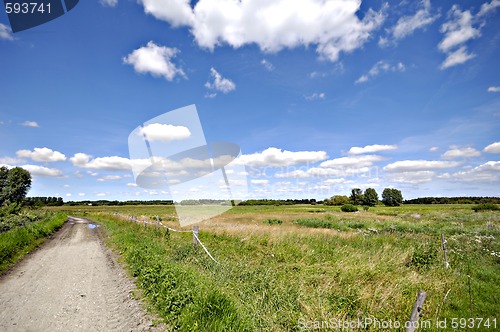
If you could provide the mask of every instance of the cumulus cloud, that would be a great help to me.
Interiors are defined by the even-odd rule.
[[[0,24],[0,39],[7,40],[14,40],[13,36],[12,35],[12,30],[7,26],[1,23]]]
[[[475,57],[475,54],[468,52],[466,44],[469,40],[475,39],[481,36],[480,29],[485,26],[484,16],[500,6],[500,0],[492,0],[491,2],[483,4],[479,12],[475,16],[468,10],[461,11],[458,5],[453,5],[448,14],[449,20],[442,25],[440,31],[444,36],[442,40],[438,45],[438,49],[442,52],[446,54],[446,58],[441,65],[441,70],[464,63]]]
[[[215,1],[211,0],[199,0],[192,9],[189,0],[140,0],[144,7],[145,12],[174,26],[188,26],[198,46],[212,50],[217,46],[225,44],[235,48],[254,43],[264,52],[277,52],[285,48],[314,45],[320,57],[333,61],[337,61],[341,52],[351,52],[361,47],[372,35],[374,30],[380,27],[385,18],[385,5],[378,13],[372,9],[365,11],[363,19],[359,18],[360,0],[331,1],[317,0],[288,1],[284,0],[269,1],[253,0],[242,1],[238,0]]]
[[[376,144],[374,145],[368,145],[364,147],[351,147],[348,153],[349,154],[351,155],[355,155],[367,153],[374,153],[384,151],[394,150],[398,148],[397,145],[382,145]]]
[[[168,124],[153,123],[146,126],[140,129],[138,135],[145,135],[149,141],[155,141],[168,142],[187,139],[191,136],[191,133],[187,127],[183,126],[176,126]]]
[[[374,163],[385,159],[384,157],[376,155],[363,155],[361,156],[352,156],[337,158],[325,161],[320,164],[321,167],[328,168],[335,168],[356,167],[358,168],[371,166]]]
[[[465,182],[495,182],[500,180],[500,161],[489,161],[485,163],[468,170],[456,172],[451,174],[447,174],[447,177],[458,181]]]
[[[388,172],[414,172],[432,170],[451,168],[459,166],[460,164],[459,162],[443,161],[414,160],[402,160],[404,161],[399,161],[386,165],[383,169]]]
[[[490,87],[489,87],[487,91],[490,92],[500,92],[500,87],[496,86],[492,86]]]
[[[170,48],[163,46],[156,45],[153,41],[149,41],[146,46],[138,48],[128,55],[123,58],[123,62],[133,66],[135,71],[139,73],[148,73],[156,77],[164,77],[166,80],[171,81],[178,75],[186,78],[186,76],[183,70],[175,65],[171,60],[180,52],[175,48]]]
[[[303,151],[293,152],[279,149],[277,148],[271,147],[259,153],[250,154],[246,155],[242,155],[238,158],[238,162],[247,166],[264,167],[268,166],[273,167],[289,166],[310,163],[314,163],[328,158],[326,151]]]
[[[370,174],[370,167],[363,167],[347,166],[345,167],[328,168],[320,167],[313,167],[306,169],[299,169],[281,172],[277,172],[273,177],[280,178],[325,178],[339,177],[358,176],[365,176]]]
[[[463,158],[479,156],[480,152],[473,148],[469,147],[462,148],[458,147],[452,147],[451,149],[445,152],[442,156],[443,158],[448,159]]]
[[[404,183],[415,184],[429,182],[433,180],[433,179],[436,175],[436,173],[432,171],[412,171],[408,172],[403,172],[397,173],[389,178],[390,181],[400,183]]]
[[[435,21],[440,15],[431,15],[431,5],[430,0],[422,0],[422,8],[417,11],[413,16],[405,16],[400,18],[397,22],[395,26],[391,29],[393,37],[397,40],[401,39],[410,35],[417,29],[421,29],[429,25]]]
[[[132,163],[130,159],[116,156],[104,157],[94,158],[93,160],[91,156],[84,153],[76,153],[70,160],[74,166],[85,168],[94,169],[115,171],[126,170],[131,170],[132,166]]]
[[[215,68],[211,68],[210,73],[212,80],[212,82],[206,82],[205,85],[206,88],[221,92],[225,94],[236,89],[236,84],[232,81],[230,79],[224,78],[219,74]],[[211,97],[211,98],[215,97],[216,93]]]
[[[500,142],[495,142],[487,146],[483,149],[484,152],[491,153],[500,153]]]
[[[22,168],[30,172],[32,176],[53,177],[59,177],[63,175],[63,173],[61,170],[53,168],[49,168],[41,166],[35,165],[23,165]]]
[[[66,160],[66,156],[58,151],[54,151],[48,148],[44,147],[45,148],[36,148],[32,151],[28,150],[20,150],[16,152],[17,158],[27,159],[31,159],[35,161],[42,162],[53,162],[62,161]]]
[[[383,72],[403,72],[407,69],[406,68],[404,64],[400,62],[395,65],[392,65],[382,60],[380,61],[379,61],[370,69],[368,73],[361,76],[354,83],[358,84],[366,82],[370,79],[374,78]]]
[[[30,127],[40,127],[38,123],[34,121],[26,121],[20,124],[23,126]]]
[[[251,182],[252,184],[259,185],[266,185],[270,182],[268,180],[260,179],[252,179]]]

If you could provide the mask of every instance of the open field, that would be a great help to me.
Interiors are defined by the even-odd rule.
[[[421,322],[428,322],[431,326],[422,330],[437,330],[436,323],[446,318],[448,330],[452,330],[452,318],[482,318],[480,330],[488,330],[484,325],[487,320],[491,329],[500,325],[500,211],[474,213],[469,205],[408,205],[392,208],[379,206],[357,213],[344,213],[337,207],[302,205],[298,206],[253,206],[237,207],[200,225],[200,239],[219,263],[213,262],[200,247],[193,248],[191,234],[161,231],[129,222],[127,215],[151,218],[158,214],[165,225],[179,230],[173,206],[73,207],[56,208],[73,215],[81,215],[101,223],[108,236],[108,244],[120,253],[154,311],[164,318],[170,328],[188,331],[198,330],[269,331],[296,331],[317,326],[334,327],[327,324],[362,322],[358,327],[368,330],[384,330],[381,323],[398,322],[403,326],[408,319],[418,290],[427,291]],[[445,268],[441,243],[441,233],[446,237],[450,269]]]

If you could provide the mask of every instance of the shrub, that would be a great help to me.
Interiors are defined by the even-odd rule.
[[[351,204],[344,204],[343,206],[342,204],[341,210],[344,212],[354,212],[358,211],[358,208],[355,206]]]
[[[263,221],[263,222],[267,224],[282,224],[283,222],[282,220],[274,218],[270,218]]]
[[[493,211],[500,210],[500,209],[498,206],[498,205],[491,203],[483,203],[485,204],[480,204],[472,207],[472,208],[475,212],[482,211]]]

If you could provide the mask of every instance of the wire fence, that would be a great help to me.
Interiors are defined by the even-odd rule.
[[[148,221],[148,218],[144,216],[140,217],[143,220],[138,220],[138,216],[129,215],[125,215],[115,212],[113,215],[137,224],[142,224],[146,227],[148,225],[154,225],[158,230],[160,226],[161,227],[170,231],[180,233],[192,233],[193,237],[194,243],[199,243],[206,253],[215,263],[220,264],[211,254],[204,244],[200,240],[198,234],[198,229],[194,227],[192,230],[178,230],[165,225],[159,220],[159,216],[155,216],[156,220],[155,222]]]

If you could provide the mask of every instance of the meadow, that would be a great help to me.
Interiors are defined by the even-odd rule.
[[[217,261],[213,261],[199,245],[194,248],[191,233],[179,233],[131,222],[127,216],[134,215],[152,222],[157,215],[164,225],[180,230],[173,206],[84,206],[51,208],[99,222],[107,244],[119,254],[139,288],[137,296],[144,297],[150,309],[160,315],[168,330],[197,331],[297,331],[343,326],[345,330],[387,330],[388,324],[392,324],[390,330],[404,330],[404,324],[409,318],[418,290],[427,292],[420,320],[425,325],[418,330],[457,330],[465,320],[477,330],[492,330],[500,326],[500,211],[474,212],[470,205],[405,205],[398,207],[377,206],[357,213],[340,212],[340,207],[317,205],[293,205],[289,206],[238,206],[200,225],[199,238]],[[441,239],[442,234],[446,240],[449,268],[445,267]]]

